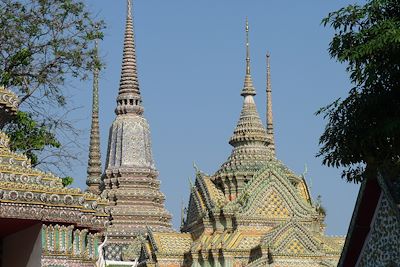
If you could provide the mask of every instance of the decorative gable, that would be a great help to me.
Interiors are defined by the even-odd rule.
[[[287,219],[292,217],[308,219],[317,214],[311,204],[301,196],[297,188],[293,186],[285,175],[273,166],[267,165],[264,169],[254,176],[244,190],[242,195],[236,200],[241,206],[241,218],[264,218]]]
[[[262,243],[265,246],[269,248],[273,256],[282,255],[309,256],[311,255],[316,256],[321,253],[321,248],[322,244],[314,237],[312,232],[311,232],[297,221],[290,221],[276,228],[266,235]]]

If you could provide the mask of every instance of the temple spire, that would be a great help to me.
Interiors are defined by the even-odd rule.
[[[86,183],[88,186],[88,191],[93,192],[91,193],[99,194],[100,190],[99,188],[101,180],[102,169],[101,168],[100,140],[99,127],[99,70],[100,72],[98,58],[99,60],[98,51],[98,42],[96,39],[95,48],[95,53],[93,77],[93,85],[92,108],[92,113],[91,128],[90,139],[89,154],[87,174],[88,174]]]
[[[160,182],[158,178],[158,172],[155,165],[152,154],[150,127],[143,113],[143,107],[139,87],[134,37],[133,12],[132,0],[127,0],[127,9],[121,77],[117,100],[116,117],[112,124],[109,133],[108,149],[105,172],[103,178],[102,188],[109,201],[111,224],[106,230],[109,238],[105,248],[105,258],[118,261],[135,258],[130,250],[133,241],[147,231],[165,232],[172,232],[171,221],[171,216],[164,206],[165,197],[160,190]]]
[[[134,36],[134,31],[132,11],[132,0],[127,0],[127,12],[124,42],[123,55],[123,59],[120,83],[119,89],[119,93],[117,99],[117,107],[115,111],[117,115],[128,114],[135,114],[140,115],[143,113],[142,100],[140,94],[139,84],[137,71],[136,56],[136,52]]]
[[[249,42],[249,28],[248,19],[246,16],[246,24],[245,28],[246,32],[246,75],[250,75],[251,74],[250,65],[250,59]]]
[[[266,126],[267,132],[267,136],[270,142],[269,147],[272,151],[274,154],[275,152],[274,131],[273,122],[272,101],[272,91],[271,80],[270,59],[270,54],[268,51],[266,55],[267,71],[267,84],[266,88],[267,102],[267,112],[266,116],[267,120],[266,122],[267,128]]]
[[[241,95],[245,97],[248,96],[252,96],[256,95],[256,92],[253,83],[251,75],[250,61],[250,57],[249,30],[249,25],[247,17],[246,19],[246,24],[245,28],[246,34],[246,72],[243,90],[242,89]]]
[[[271,159],[271,151],[268,147],[269,142],[265,128],[259,116],[254,98],[256,91],[253,85],[250,68],[249,27],[248,21],[246,18],[246,71],[244,85],[241,95],[243,96],[243,104],[238,122],[228,143],[234,147],[228,159],[214,175],[215,179],[219,179],[225,188],[224,192],[229,192],[228,199],[232,200],[236,198],[242,191],[250,177],[263,168],[267,162]]]
[[[230,140],[230,144],[235,147],[243,146],[247,142],[255,143],[259,146],[264,146],[267,141],[266,132],[264,127],[260,119],[253,96],[256,96],[256,91],[253,85],[250,68],[249,27],[248,19],[246,17],[246,24],[245,28],[246,34],[246,71],[243,90],[242,88],[241,94],[244,98],[243,106],[239,120],[233,135]]]

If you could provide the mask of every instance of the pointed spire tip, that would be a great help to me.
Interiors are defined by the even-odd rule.
[[[249,26],[248,19],[246,16],[246,24],[245,28],[246,34],[246,74],[250,74],[250,59],[249,42]]]
[[[127,0],[127,16],[125,30],[123,54],[122,66],[120,84],[119,91],[117,99],[117,107],[114,112],[118,115],[131,114],[135,114],[139,116],[142,116],[144,109],[142,105],[142,101],[140,93],[137,69],[136,60],[136,51],[134,37],[133,12],[133,7],[132,0]]]
[[[246,24],[245,28],[246,34],[246,74],[244,83],[244,87],[241,93],[241,95],[245,97],[246,96],[252,95],[253,97],[256,93],[253,84],[251,76],[250,59],[249,37],[249,26],[248,19],[246,16]]]
[[[127,14],[128,18],[131,18],[132,16],[132,0],[127,0]]]

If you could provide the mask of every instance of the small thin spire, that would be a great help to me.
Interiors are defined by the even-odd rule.
[[[117,99],[117,107],[115,111],[117,115],[132,113],[134,114],[141,115],[143,112],[142,101],[140,93],[138,77],[137,71],[136,56],[136,52],[134,36],[134,28],[132,10],[133,12],[133,7],[132,0],[127,0],[127,12],[125,32],[124,43],[123,55],[123,59],[120,83],[119,89],[119,93]]]
[[[251,74],[250,65],[250,56],[249,39],[249,26],[248,19],[246,16],[246,28],[245,26],[246,34],[246,74],[249,75]]]
[[[246,72],[243,90],[242,89],[241,95],[245,97],[250,95],[252,96],[256,95],[256,92],[254,87],[251,75],[250,61],[250,57],[249,30],[249,26],[248,19],[246,16],[246,23],[245,27],[246,35]]]
[[[93,76],[93,84],[92,107],[92,112],[91,129],[90,138],[89,155],[87,173],[88,174],[86,183],[88,186],[88,191],[98,195],[100,191],[99,187],[101,180],[102,169],[101,168],[100,138],[99,129],[99,74],[100,70],[99,65],[98,44],[98,40],[96,40],[95,45],[95,52]]]
[[[267,136],[270,141],[269,147],[274,153],[275,151],[274,131],[273,122],[272,101],[272,90],[271,81],[270,54],[268,51],[266,55],[267,69],[267,84],[266,88],[267,102],[267,123],[266,121],[267,129]]]

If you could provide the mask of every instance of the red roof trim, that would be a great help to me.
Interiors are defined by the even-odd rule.
[[[362,193],[357,209],[356,214],[353,214],[352,223],[354,225],[350,235],[346,241],[347,250],[345,255],[342,255],[342,267],[351,267],[355,266],[361,253],[363,247],[367,237],[370,230],[371,225],[380,196],[381,192],[381,189],[378,183],[377,179],[372,179],[367,181],[363,192]]]

